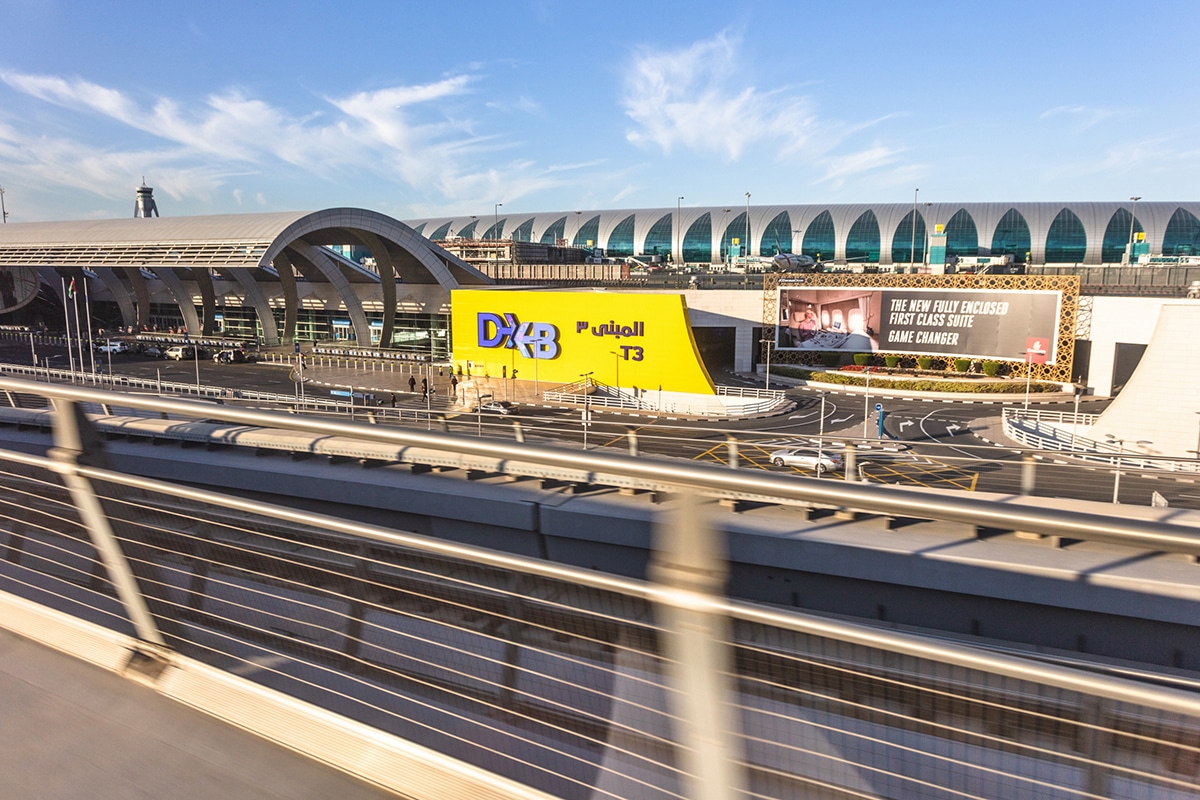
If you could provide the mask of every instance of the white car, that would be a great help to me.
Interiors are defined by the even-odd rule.
[[[167,349],[164,354],[163,358],[179,361],[185,359],[191,359],[195,357],[194,348],[191,346],[174,346]]]
[[[788,448],[774,451],[770,455],[771,462],[776,466],[792,466],[814,471],[819,475],[829,471],[835,471],[843,467],[843,461],[841,456],[835,453],[825,452],[818,455],[818,452],[809,448]]]
[[[102,353],[125,353],[129,352],[129,346],[127,342],[122,340],[109,340],[102,342],[98,342],[95,346],[97,352]]]

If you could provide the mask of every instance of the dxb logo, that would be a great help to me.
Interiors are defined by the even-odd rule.
[[[559,331],[555,325],[543,322],[520,322],[514,313],[497,314],[488,312],[479,312],[478,317],[478,346],[485,348],[516,348],[524,358],[554,359],[560,353],[560,345],[558,341]]]

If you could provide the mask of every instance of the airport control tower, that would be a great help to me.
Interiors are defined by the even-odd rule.
[[[134,218],[140,218],[158,217],[159,213],[153,195],[153,191],[152,187],[147,186],[143,176],[142,183],[136,190],[137,194],[135,203]]]

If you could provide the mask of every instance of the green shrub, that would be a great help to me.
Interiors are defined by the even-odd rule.
[[[822,362],[826,367],[831,368],[839,366],[841,359],[841,354],[834,352],[827,352],[822,354]]]
[[[953,363],[955,371],[961,373],[969,371],[972,363],[970,359],[962,358],[956,358]]]
[[[884,356],[885,364],[889,369],[893,369],[897,368],[902,358],[898,355],[890,354]]]
[[[990,377],[994,377],[998,374],[1000,366],[999,362],[993,361],[984,361],[982,365],[982,370],[984,375]]]
[[[856,366],[866,366],[870,364],[872,357],[870,353],[855,353],[853,356],[853,361]]]
[[[929,370],[932,368],[933,360],[931,357],[925,356],[917,357],[917,365],[920,370]]]

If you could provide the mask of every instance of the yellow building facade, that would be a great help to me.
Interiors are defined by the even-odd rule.
[[[690,326],[686,304],[682,295],[593,291],[509,290],[456,290],[452,292],[452,344],[455,368],[475,376],[506,377],[560,384],[574,383],[590,373],[591,380],[621,387],[715,395],[715,386],[703,363]]]

